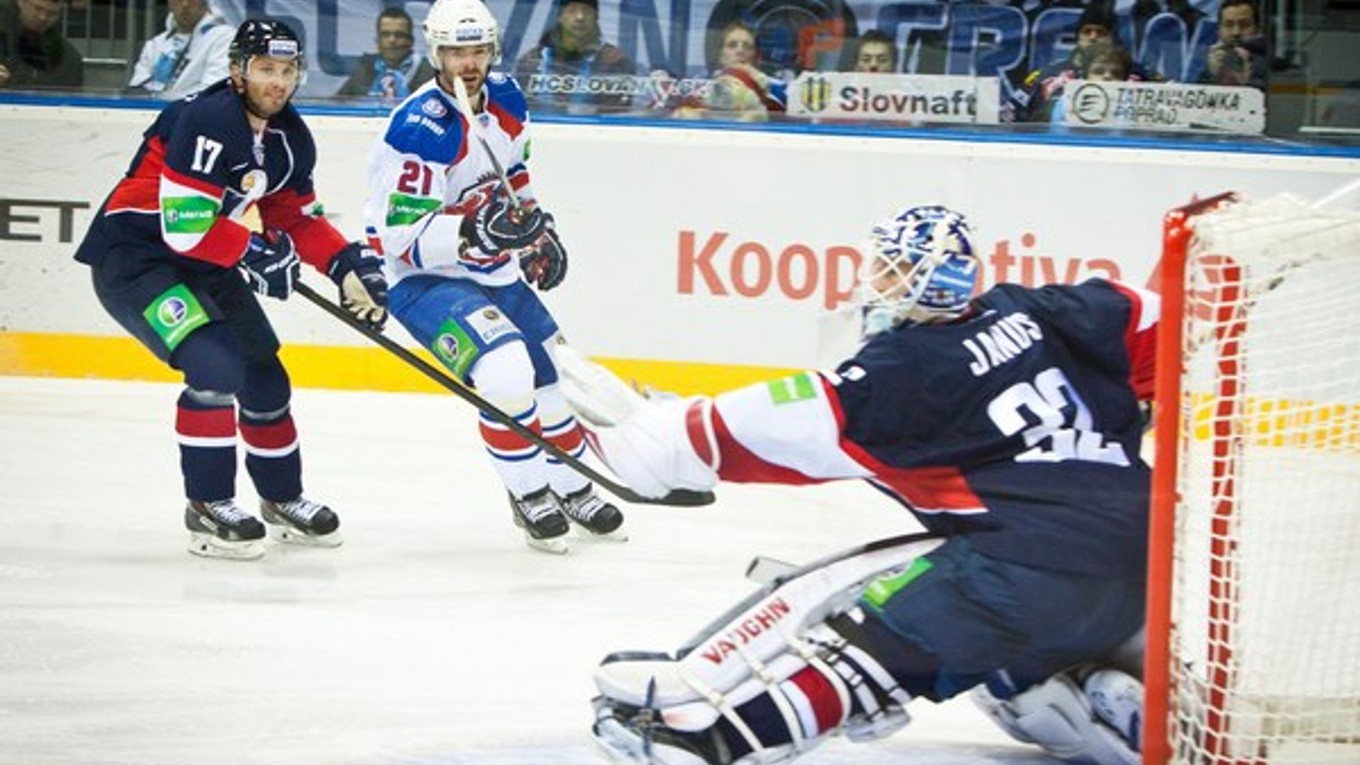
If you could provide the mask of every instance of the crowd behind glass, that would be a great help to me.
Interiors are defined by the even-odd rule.
[[[514,75],[529,96],[534,113],[602,116],[607,119],[693,119],[822,123],[871,122],[883,130],[951,121],[921,111],[908,116],[868,115],[871,90],[888,112],[896,94],[930,90],[928,78],[965,77],[977,86],[964,100],[971,122],[1004,130],[1068,130],[1074,82],[1195,84],[1209,86],[1210,98],[1222,88],[1249,88],[1262,94],[1267,121],[1253,132],[1313,142],[1360,143],[1360,64],[1345,40],[1360,40],[1360,11],[1324,0],[1315,8],[1249,0],[1018,0],[1008,2],[896,2],[872,0],[855,5],[821,0],[719,0],[702,6],[707,15],[681,31],[627,15],[640,5],[601,0],[504,0],[489,3],[503,26],[503,58],[497,68]],[[226,45],[245,6],[218,8],[215,0],[0,0],[0,88],[6,91],[175,99],[226,75]],[[388,109],[432,77],[420,30],[426,4],[417,0],[392,5],[357,0],[339,13],[370,10],[361,40],[353,34],[311,61],[312,79],[298,95],[305,102]],[[864,94],[865,120],[817,118],[815,108]],[[1323,33],[1342,43],[1309,51],[1294,43],[1316,39]],[[657,32],[671,33],[671,46],[658,53]]]

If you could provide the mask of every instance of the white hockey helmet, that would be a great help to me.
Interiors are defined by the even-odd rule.
[[[967,308],[976,287],[979,274],[979,263],[973,247],[971,227],[963,215],[940,205],[926,205],[903,209],[873,228],[867,247],[868,253],[860,274],[861,303],[864,319],[864,334],[868,336],[897,326],[904,322],[926,323],[956,318]]]
[[[499,27],[495,17],[481,0],[436,0],[431,7],[423,25],[427,56],[436,70],[442,67],[437,55],[439,47],[459,47],[489,44],[493,46],[492,64],[500,63]]]

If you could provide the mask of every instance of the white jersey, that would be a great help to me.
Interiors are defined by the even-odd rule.
[[[178,33],[173,16],[167,16],[166,29],[144,43],[128,86],[142,89],[164,100],[174,101],[201,90],[227,78],[229,73],[229,47],[235,35],[235,28],[211,11],[200,20],[191,34]]]
[[[520,278],[519,266],[509,252],[486,253],[463,243],[458,231],[463,218],[500,192],[498,175],[482,141],[492,150],[522,201],[533,200],[526,163],[529,151],[528,112],[524,95],[512,78],[500,73],[491,73],[484,88],[484,108],[471,128],[458,110],[455,97],[441,89],[434,79],[416,91],[394,110],[381,137],[376,142],[370,159],[365,220],[369,242],[383,255],[391,285],[416,272],[471,280],[490,286],[504,286]]]

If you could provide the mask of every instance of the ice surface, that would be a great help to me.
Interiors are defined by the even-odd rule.
[[[307,492],[340,512],[346,543],[334,551],[276,546],[257,562],[210,561],[187,554],[173,420],[178,385],[0,377],[0,765],[596,765],[605,761],[589,740],[591,672],[602,655],[624,648],[672,649],[755,587],[741,575],[755,553],[800,562],[868,539],[916,530],[909,516],[860,484],[804,488],[723,486],[716,505],[704,508],[626,507],[629,544],[578,542],[568,557],[531,552],[512,525],[506,500],[480,449],[474,410],[454,396],[298,390],[293,407],[302,437]],[[1049,763],[1039,750],[1011,742],[963,698],[938,706],[913,704],[914,723],[889,740],[860,746],[836,739],[799,760],[806,765],[933,765]],[[238,500],[255,502],[242,470]]]

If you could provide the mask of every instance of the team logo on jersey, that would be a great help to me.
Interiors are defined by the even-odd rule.
[[[181,323],[187,314],[187,306],[181,298],[172,296],[161,302],[157,309],[157,315],[161,322],[169,327],[173,327]]]
[[[171,352],[194,330],[210,321],[206,311],[189,289],[184,284],[176,284],[156,298],[143,312],[143,316]]]
[[[430,347],[435,356],[461,379],[465,378],[467,373],[479,355],[478,347],[464,329],[454,319],[448,319],[440,327]]]
[[[448,360],[457,359],[459,348],[459,341],[458,337],[452,334],[442,334],[435,339],[436,350],[440,357]]]
[[[422,102],[421,109],[429,116],[436,119],[444,118],[448,112],[447,108],[441,100],[437,98],[427,98]]]
[[[245,174],[241,181],[241,188],[244,193],[249,196],[260,196],[268,187],[268,178],[266,172],[261,169],[254,169]],[[258,186],[259,192],[252,194],[252,191]]]

